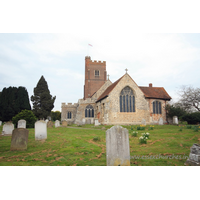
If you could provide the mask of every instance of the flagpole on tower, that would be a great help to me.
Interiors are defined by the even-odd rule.
[[[94,47],[90,44],[88,44],[88,57],[89,55],[89,47]]]

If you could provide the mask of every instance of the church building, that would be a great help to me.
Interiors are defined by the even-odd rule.
[[[96,61],[92,61],[90,57],[86,55],[85,60],[85,74],[84,97],[83,99],[79,99],[77,103],[71,104],[73,103],[62,103],[61,120],[62,121],[66,120],[69,124],[75,123],[80,125],[83,124],[93,124],[95,121],[105,125],[115,125],[117,124],[122,125],[129,124],[127,125],[136,124],[162,124],[167,123],[166,116],[166,110],[165,108],[167,103],[171,98],[163,87],[153,87],[151,82],[148,87],[138,86],[132,78],[127,72],[121,77],[113,83],[109,79],[107,76],[106,67],[106,62]]]

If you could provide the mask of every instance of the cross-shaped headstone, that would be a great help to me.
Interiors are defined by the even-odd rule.
[[[128,69],[126,68],[125,70],[127,74]]]
[[[109,80],[109,76],[111,75],[107,75],[107,80]]]

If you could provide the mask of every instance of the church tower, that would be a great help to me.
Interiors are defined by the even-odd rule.
[[[86,56],[85,59],[85,77],[84,94],[84,99],[88,98],[92,98],[90,97],[106,82],[106,78],[107,74],[106,69],[106,63],[104,60],[103,62],[99,61],[92,61],[90,57],[91,56]]]

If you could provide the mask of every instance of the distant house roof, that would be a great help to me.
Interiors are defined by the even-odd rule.
[[[139,86],[140,90],[141,89],[147,99],[148,98],[159,99],[170,100],[171,98],[164,88],[162,87],[143,87]]]
[[[162,87],[152,87],[152,84],[151,87],[146,87],[138,86],[144,94],[146,98],[161,99],[168,100],[172,99],[171,98],[164,88]],[[104,99],[105,98],[107,98],[109,94],[115,87],[118,83],[124,76],[123,74],[123,76],[107,88],[102,94],[103,95],[100,95],[96,102],[98,102]]]

